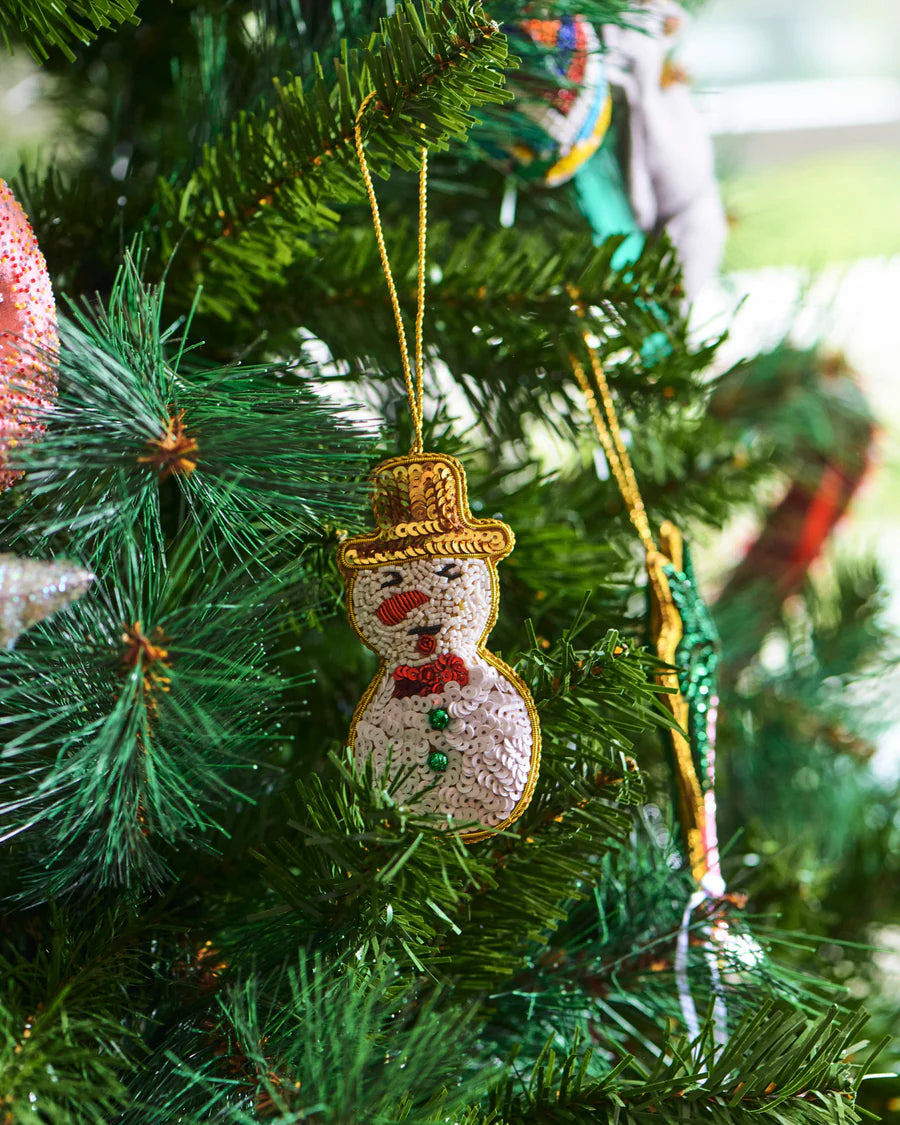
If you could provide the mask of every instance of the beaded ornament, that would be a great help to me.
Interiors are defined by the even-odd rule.
[[[12,649],[21,633],[33,625],[44,620],[79,598],[86,592],[94,577],[87,569],[66,561],[47,561],[5,554],[0,554],[0,649]]]
[[[726,892],[720,870],[715,792],[715,751],[718,702],[718,668],[720,660],[720,640],[713,618],[697,587],[688,550],[679,529],[669,520],[660,526],[659,550],[648,562],[652,630],[659,658],[677,670],[660,676],[660,681],[677,690],[665,700],[681,729],[670,731],[681,811],[692,867],[697,881],[715,897]]]
[[[380,657],[380,667],[354,713],[348,740],[359,764],[372,760],[377,776],[398,780],[397,799],[419,811],[443,814],[459,824],[476,823],[484,827],[463,834],[472,843],[512,824],[528,806],[537,778],[540,755],[540,731],[536,709],[527,687],[513,670],[484,646],[496,619],[499,603],[496,563],[514,548],[512,529],[498,520],[474,519],[467,503],[465,474],[458,460],[442,454],[422,453],[390,459],[377,467],[372,477],[376,532],[343,542],[337,558],[346,582],[349,620],[360,639]]]
[[[45,260],[24,211],[5,182],[0,178],[0,490],[8,488],[22,474],[5,468],[9,453],[21,443],[39,436],[45,430],[38,417],[52,406],[56,393],[56,373],[48,361],[58,350],[56,308]]]
[[[543,63],[554,86],[536,97],[532,88],[524,88],[515,105],[526,120],[519,128],[519,135],[504,147],[517,161],[525,178],[542,181],[547,187],[556,187],[570,180],[602,144],[611,120],[612,99],[606,76],[602,44],[590,21],[581,15],[571,15],[556,19],[526,19],[505,29],[513,37],[524,37],[543,49]]]

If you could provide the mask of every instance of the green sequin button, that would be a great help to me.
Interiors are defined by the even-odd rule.
[[[427,761],[430,768],[437,772],[442,772],[447,768],[448,762],[448,757],[443,751],[435,750],[429,754]]]
[[[438,730],[444,730],[448,725],[450,721],[450,716],[448,712],[441,708],[436,708],[429,713],[428,718],[431,728]]]

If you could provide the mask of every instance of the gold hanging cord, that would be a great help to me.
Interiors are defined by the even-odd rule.
[[[630,517],[644,547],[648,576],[653,597],[653,630],[657,654],[666,664],[674,665],[679,644],[683,636],[683,624],[664,569],[668,564],[682,570],[680,532],[668,521],[661,526],[662,551],[654,540],[627,448],[624,442],[606,376],[588,332],[582,329],[582,337],[590,363],[593,386],[577,353],[571,353],[569,358],[577,382],[585,398],[594,428]],[[688,728],[689,704],[679,688],[677,674],[671,671],[657,676],[659,683],[676,690],[662,698],[681,729],[670,731],[677,769],[677,782],[690,863],[698,884],[709,867],[705,844],[706,809],[689,742],[682,732]],[[585,314],[574,290],[570,289],[578,316],[583,318]]]
[[[400,346],[401,359],[409,406],[415,435],[411,453],[423,452],[422,430],[423,422],[423,334],[425,303],[425,276],[427,209],[427,147],[421,150],[421,168],[419,180],[419,212],[417,282],[417,306],[415,326],[415,343],[414,376],[397,292],[392,273],[385,243],[378,204],[364,149],[361,124],[363,112],[375,96],[374,90],[363,101],[356,116],[354,128],[356,148],[371,209],[376,239],[389,292]]]

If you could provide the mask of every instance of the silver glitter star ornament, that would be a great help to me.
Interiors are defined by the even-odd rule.
[[[21,557],[11,554],[0,554],[0,648],[11,649],[24,630],[55,613],[83,595],[95,577],[89,571],[66,561],[54,562]]]

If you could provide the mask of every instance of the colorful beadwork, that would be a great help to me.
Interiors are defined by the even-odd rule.
[[[10,452],[22,443],[40,435],[45,428],[38,416],[52,407],[56,392],[56,375],[51,363],[58,349],[56,310],[47,266],[27,217],[6,183],[0,179],[0,491],[8,487],[22,474],[4,468]]]
[[[555,19],[529,19],[507,29],[513,38],[524,36],[544,49],[544,64],[554,86],[544,97],[535,97],[532,90],[524,89],[517,99],[516,108],[532,125],[508,147],[528,178],[539,178],[551,188],[567,182],[600,146],[610,124],[612,104],[599,37],[590,22],[581,15],[573,15]]]
[[[498,520],[473,518],[468,505],[463,468],[453,457],[423,452],[389,460],[376,468],[372,479],[376,532],[346,540],[338,550],[338,563],[346,581],[349,619],[359,638],[380,657],[381,666],[353,715],[349,741],[359,765],[371,760],[377,775],[400,775],[397,798],[417,811],[443,814],[450,823],[481,826],[464,834],[467,843],[482,839],[516,820],[528,805],[536,782],[540,756],[540,733],[536,709],[527,688],[516,673],[484,646],[499,610],[496,563],[514,548],[512,529]],[[424,761],[423,747],[431,747]]]
[[[421,666],[413,666],[405,664],[398,665],[393,672],[394,685],[393,696],[397,698],[405,698],[409,696],[427,696],[440,693],[449,682],[453,681],[464,687],[469,683],[469,674],[465,662],[454,654],[444,654]],[[421,650],[417,641],[416,652]]]
[[[337,561],[345,580],[349,621],[360,639],[380,657],[380,667],[354,712],[348,740],[358,764],[371,763],[375,775],[389,784],[398,801],[418,811],[442,814],[443,826],[460,828],[467,843],[478,841],[512,824],[528,806],[535,788],[540,758],[540,731],[536,707],[527,688],[513,670],[485,647],[499,608],[496,564],[514,548],[513,531],[498,519],[474,519],[469,507],[464,469],[456,458],[423,451],[424,354],[422,328],[425,312],[427,197],[427,148],[421,149],[415,362],[410,355],[363,138],[361,120],[375,90],[362,101],[354,126],[355,145],[371,209],[375,234],[395,320],[414,438],[410,455],[385,460],[373,473],[374,533],[345,540],[339,548]],[[438,714],[446,717],[439,741],[434,734]],[[432,748],[426,763],[422,761],[423,745]]]

